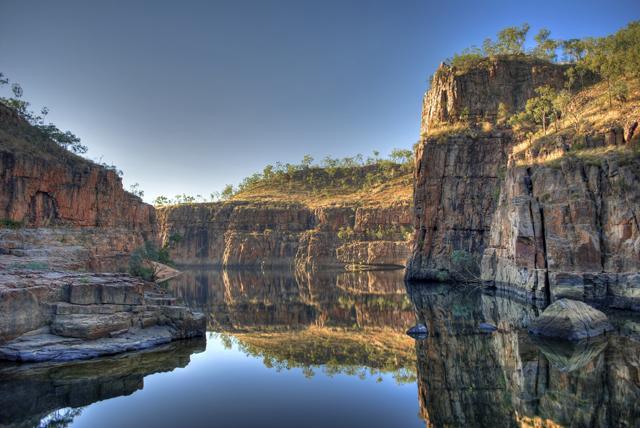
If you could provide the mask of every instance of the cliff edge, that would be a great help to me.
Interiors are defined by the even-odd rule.
[[[549,303],[562,297],[590,301],[621,308],[640,309],[640,235],[638,219],[640,208],[640,163],[637,128],[640,117],[640,92],[633,81],[628,99],[612,107],[605,102],[604,82],[591,83],[575,95],[576,110],[571,113],[581,121],[574,123],[569,115],[556,120],[554,127],[525,134],[510,126],[503,116],[512,116],[522,111],[529,100],[538,95],[536,88],[544,86],[555,92],[564,86],[567,66],[531,59],[487,59],[478,66],[463,72],[443,64],[438,70],[424,99],[420,142],[417,148],[414,192],[415,240],[406,275],[408,280],[468,280],[485,283],[527,298]]]

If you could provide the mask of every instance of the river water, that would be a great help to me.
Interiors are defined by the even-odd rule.
[[[640,426],[640,321],[637,316],[620,312],[610,314],[617,332],[599,340],[572,344],[534,340],[526,334],[526,326],[540,311],[535,306],[467,287],[435,285],[405,286],[401,271],[358,272],[221,271],[210,269],[190,269],[166,286],[186,304],[208,315],[209,330],[206,339],[177,342],[148,351],[80,362],[60,364],[5,364],[0,367],[0,426],[147,427],[452,427],[571,426]],[[429,337],[415,340],[404,332],[418,321],[429,326]],[[485,334],[479,323],[493,323],[499,331]]]

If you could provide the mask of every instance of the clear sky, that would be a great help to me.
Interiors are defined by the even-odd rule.
[[[505,26],[530,23],[532,33],[546,26],[557,39],[610,34],[640,16],[638,0],[523,1],[305,0],[113,1],[63,0],[0,0],[0,71],[24,87],[24,97],[38,107],[45,105],[51,109],[50,119],[60,127],[74,131],[90,149],[87,156],[115,164],[124,171],[125,185],[139,182],[147,200],[179,193],[208,195],[228,183],[234,184],[269,163],[298,161],[307,153],[319,160],[327,155],[342,157],[378,150],[385,154],[395,147],[410,148],[418,138],[421,98],[429,77],[441,60],[494,34]]]

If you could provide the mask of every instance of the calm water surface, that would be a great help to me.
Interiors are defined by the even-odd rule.
[[[207,339],[179,342],[148,351],[69,364],[0,365],[0,426],[150,427],[284,427],[543,426],[640,426],[640,322],[629,314],[612,314],[618,332],[604,339],[571,345],[531,340],[524,332],[528,322],[538,314],[539,308],[471,289],[432,285],[406,288],[400,272],[330,273],[190,270],[167,286],[188,305],[209,315]],[[415,341],[403,332],[417,321],[428,324],[430,337]],[[494,323],[500,331],[483,335],[477,327],[482,322]]]

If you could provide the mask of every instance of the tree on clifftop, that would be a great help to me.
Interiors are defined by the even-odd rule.
[[[497,40],[495,43],[489,38],[485,39],[483,46],[484,54],[488,56],[503,55],[516,55],[525,53],[524,46],[528,32],[530,28],[529,24],[525,23],[519,27],[515,26],[503,28],[497,35]]]
[[[63,131],[51,122],[45,124],[45,119],[50,110],[44,106],[38,114],[29,109],[30,103],[22,99],[23,91],[21,85],[17,83],[10,84],[12,96],[8,97],[0,97],[0,102],[15,111],[19,116],[30,124],[42,134],[46,138],[53,141],[62,147],[76,154],[83,154],[87,152],[87,147],[81,144],[81,139],[69,131]],[[0,72],[0,88],[10,83],[9,79]]]

